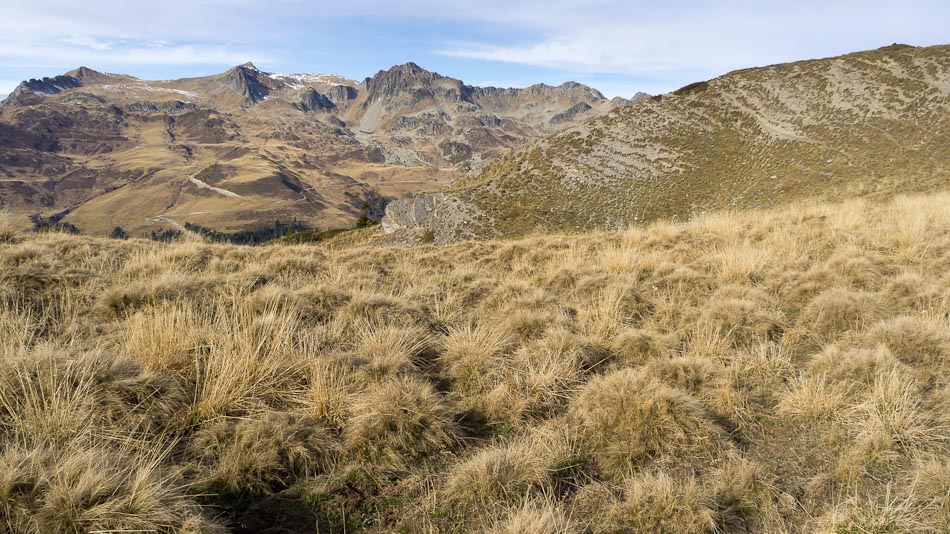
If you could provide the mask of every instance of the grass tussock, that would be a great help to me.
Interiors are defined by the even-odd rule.
[[[934,532],[949,523],[950,438],[950,197],[936,194],[881,203],[805,204],[784,210],[709,214],[681,224],[657,223],[633,230],[404,249],[282,245],[261,248],[93,239],[56,233],[25,235],[0,220],[0,531],[32,533],[127,532],[391,532]]]

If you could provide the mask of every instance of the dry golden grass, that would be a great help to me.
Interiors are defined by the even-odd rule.
[[[686,224],[658,223],[625,231],[403,249],[318,246],[243,247],[100,240],[59,234],[9,234],[0,244],[0,531],[36,533],[109,531],[250,532],[272,527],[288,532],[468,532],[931,532],[946,528],[950,453],[950,196],[936,194],[881,203],[804,204],[783,210],[708,214]]]

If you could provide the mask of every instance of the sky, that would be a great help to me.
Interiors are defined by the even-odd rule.
[[[631,96],[638,91],[659,94],[736,69],[871,49],[897,42],[921,46],[950,43],[950,1],[944,0],[822,0],[780,1],[620,0],[406,0],[391,2],[368,0],[309,1],[295,0],[3,0],[0,4],[0,96],[9,92],[22,80],[60,74],[80,66],[153,80],[209,75],[252,60],[263,71],[338,74],[359,80],[394,65],[412,61],[423,67],[477,85],[520,87],[542,82],[554,85],[574,80],[597,88],[608,96]]]

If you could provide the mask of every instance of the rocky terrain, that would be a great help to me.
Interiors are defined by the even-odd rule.
[[[381,216],[381,196],[400,197],[407,193],[438,189],[458,174],[479,171],[488,161],[529,141],[560,132],[628,102],[622,99],[609,100],[592,88],[574,83],[513,89],[473,87],[410,63],[382,71],[360,82],[333,75],[265,73],[249,63],[215,76],[180,80],[148,81],[81,68],[53,78],[25,81],[0,104],[0,205],[19,214],[24,225],[29,214],[48,221],[69,223],[90,234],[107,234],[117,226],[135,235],[191,223],[223,231],[247,230],[294,219],[315,229],[350,226],[367,206],[374,216]]]
[[[899,193],[946,188],[950,158],[950,46],[916,47],[898,45],[837,57],[735,71],[715,79],[695,83],[663,96],[634,98],[636,103],[532,144],[493,162],[481,175],[460,180],[451,192],[390,203],[383,227],[397,239],[406,241],[433,240],[440,243],[467,237],[522,235],[537,231],[621,228],[661,218],[683,221],[709,210],[766,207],[804,198],[835,199],[858,197],[884,197]]]

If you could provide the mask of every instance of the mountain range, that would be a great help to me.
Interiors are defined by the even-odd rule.
[[[736,208],[760,208],[806,199],[836,200],[946,189],[950,178],[950,46],[917,47],[896,44],[876,50],[732,72],[712,80],[693,83],[671,93],[643,99],[555,135],[531,143],[492,162],[482,173],[458,180],[449,190],[390,202],[382,225],[393,240],[449,242],[456,239],[522,235],[537,232],[622,228],[660,219],[684,222],[703,212]]]
[[[540,84],[522,89],[477,88],[408,63],[380,72],[360,82],[333,75],[267,73],[248,63],[214,76],[150,82],[125,75],[104,73],[83,67],[59,76],[22,82],[0,105],[0,206],[38,220],[69,223],[85,233],[105,235],[117,227],[133,235],[181,226],[186,222],[225,232],[252,229],[292,220],[316,229],[350,226],[364,211],[381,218],[383,198],[442,188],[456,177],[480,171],[488,161],[525,143],[562,131],[629,102],[621,98],[609,100],[593,88],[570,82],[557,87]]]

